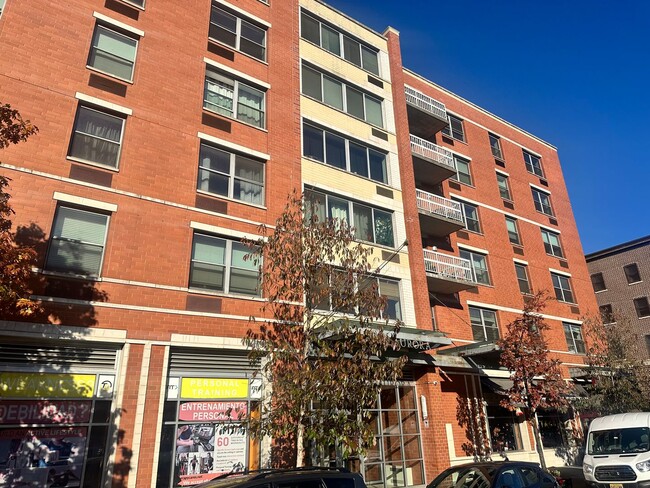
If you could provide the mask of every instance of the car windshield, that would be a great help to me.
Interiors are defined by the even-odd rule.
[[[477,468],[460,467],[447,470],[437,477],[427,488],[489,488],[490,483],[483,473]]]
[[[650,429],[646,427],[635,427],[631,428],[621,428],[597,431],[593,431],[589,434],[588,445],[588,454],[619,454],[647,452],[650,448],[649,440],[650,436]]]

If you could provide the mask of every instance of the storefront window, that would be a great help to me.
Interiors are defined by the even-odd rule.
[[[544,448],[555,448],[564,446],[563,431],[563,423],[561,414],[556,410],[552,410],[538,410],[538,416],[539,428]]]
[[[50,373],[0,372],[0,390],[2,394],[0,401],[0,486],[42,486],[93,487],[100,486],[104,474],[115,374],[72,374]]]
[[[522,449],[520,434],[515,414],[507,409],[497,405],[488,405],[486,408],[488,420],[492,451],[498,453],[505,451],[512,451]]]
[[[159,460],[158,486],[189,486],[201,483],[224,473],[259,468],[259,449],[257,441],[249,438],[244,423],[252,416],[259,414],[261,391],[261,381],[241,378],[193,377],[170,377],[163,415],[164,421]]]
[[[367,485],[375,487],[399,487],[425,484],[424,479],[420,430],[415,390],[414,386],[384,386],[378,399],[378,409],[372,411],[372,424],[376,434],[375,444],[368,450],[364,463],[364,472]]]

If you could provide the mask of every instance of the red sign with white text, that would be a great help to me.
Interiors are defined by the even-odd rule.
[[[53,400],[34,401],[29,400],[25,401],[0,401],[0,424],[18,424],[22,425],[29,424],[60,424],[87,423],[90,421],[91,409],[91,401],[73,401],[63,400],[59,401]]]
[[[247,404],[248,403],[244,402],[212,401],[214,402],[186,402],[181,404],[179,410],[179,420],[188,421],[214,421],[243,420],[248,415]]]

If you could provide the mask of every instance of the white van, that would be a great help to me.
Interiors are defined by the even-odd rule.
[[[600,488],[650,488],[650,412],[645,412],[610,415],[594,419],[590,425],[586,445],[583,468],[586,481],[591,485]]]

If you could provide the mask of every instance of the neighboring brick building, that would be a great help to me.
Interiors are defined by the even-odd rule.
[[[197,0],[190,3],[167,0],[72,0],[64,5],[45,1],[0,0],[0,101],[11,104],[41,129],[36,137],[2,152],[0,172],[9,177],[18,239],[35,244],[39,254],[34,287],[47,312],[28,321],[0,321],[0,470],[11,481],[44,485],[66,478],[81,478],[80,485],[177,486],[241,465],[253,468],[269,461],[268,444],[236,433],[225,434],[217,427],[230,408],[247,415],[258,407],[262,389],[240,341],[262,304],[252,263],[243,260],[242,238],[259,235],[259,225],[272,226],[293,189],[304,190],[331,217],[347,218],[373,249],[380,292],[388,298],[391,316],[405,321],[399,338],[411,360],[399,384],[386,386],[379,400],[376,418],[378,444],[361,464],[368,483],[379,486],[424,485],[443,467],[468,459],[461,448],[467,437],[456,421],[458,404],[486,405],[490,436],[497,426],[512,458],[535,458],[530,432],[496,404],[507,379],[492,345],[501,328],[520,313],[527,293],[544,289],[560,299],[547,307],[550,349],[569,367],[582,365],[581,316],[597,309],[555,147],[402,67],[398,32],[391,28],[379,34],[317,0]],[[548,411],[542,415],[546,448],[561,444],[560,417]]]
[[[585,255],[591,276],[591,280],[602,318],[605,323],[612,322],[619,316],[643,342],[639,350],[644,357],[650,358],[650,251],[650,235]]]

